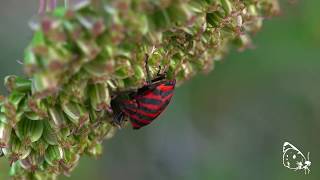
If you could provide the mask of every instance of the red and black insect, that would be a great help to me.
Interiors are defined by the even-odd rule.
[[[135,92],[128,93],[126,98],[118,96],[111,101],[111,106],[113,110],[114,114],[113,122],[117,125],[121,126],[124,120],[125,116],[127,116],[132,125],[134,129],[138,129],[149,124],[161,114],[166,108],[170,102],[172,97],[176,82],[175,79],[171,80],[166,79],[166,75],[164,74],[160,75],[159,72],[156,78],[150,81],[150,75],[147,62],[149,58],[146,58],[146,65],[147,77],[148,81],[146,85],[139,89]]]

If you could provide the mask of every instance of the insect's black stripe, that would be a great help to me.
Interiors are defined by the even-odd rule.
[[[159,112],[159,111],[163,111],[164,108],[165,110],[166,105],[167,107],[170,102],[172,97],[172,93],[170,98],[170,95],[166,97],[166,100],[162,101],[162,104],[158,106],[159,105],[154,105],[160,108],[154,109],[153,109],[149,107],[150,105],[151,104],[146,104],[138,102],[139,104],[139,108],[137,109],[139,109],[146,112],[151,114],[155,114]]]
[[[151,98],[141,97],[143,98],[139,99],[139,102],[145,104],[160,105],[161,105],[161,104],[163,101],[157,99]]]
[[[164,98],[170,94],[172,94],[174,90],[172,89],[173,90],[169,90],[165,91],[160,89],[154,89],[152,92],[152,94],[158,96],[162,96],[162,98]]]
[[[157,96],[161,96],[162,91],[156,88],[154,89],[151,91],[150,91],[153,95]]]
[[[146,125],[147,124],[141,123],[142,122],[135,120],[137,119],[130,118],[130,122],[131,121],[140,127],[136,127],[134,128],[139,128]]]
[[[149,120],[142,119],[138,116],[134,117],[129,118],[132,119],[138,122],[143,126],[150,124],[152,121],[151,119],[151,121]]]
[[[142,99],[139,99],[138,104],[141,104],[137,107],[136,104],[132,104],[126,103],[123,104],[123,108],[128,109],[129,109],[133,112],[132,110],[137,109],[137,108],[141,110],[142,111],[143,111],[150,114],[155,114],[157,113],[162,109],[168,105],[171,99],[171,97],[166,96],[167,100],[159,102],[159,104],[151,104],[152,105],[158,106],[160,108],[158,109],[153,109],[148,107],[148,105],[150,105],[150,103],[149,104],[142,100]],[[147,99],[148,98],[143,98],[143,99]]]
[[[143,106],[139,106],[139,110],[140,109],[143,111],[153,114],[158,112],[160,110],[156,109],[151,109],[147,107]],[[137,106],[136,106],[132,104],[124,104],[123,108],[130,109],[131,111],[137,109]]]
[[[174,90],[170,90],[168,91],[163,91],[161,95],[162,95],[163,98],[165,98],[169,95],[173,93]]]
[[[140,106],[139,109],[140,110],[145,112],[149,114],[157,114],[159,111],[159,109],[156,110],[152,109],[149,108],[144,106]]]
[[[160,107],[159,105],[159,109],[156,110],[148,108],[148,105],[147,107],[145,106],[139,106],[138,110],[142,111],[149,114],[153,114],[156,115],[157,113],[157,116],[167,107],[170,102],[171,98],[170,98],[165,101],[163,103]],[[156,118],[155,116],[153,119]]]
[[[149,121],[153,121],[154,119],[154,117],[150,117],[139,113],[137,112],[135,112],[129,109],[126,109],[127,113],[133,116],[134,115],[135,115],[139,118],[143,120]]]
[[[145,106],[139,106],[138,110],[139,109],[145,112],[150,114],[154,114],[159,112],[159,109],[152,109]],[[137,106],[131,104],[127,104],[126,103],[125,108],[132,110],[137,109]]]
[[[144,123],[134,118],[133,119],[133,115],[137,114],[135,113],[130,112],[126,109],[125,111],[126,113],[129,117],[130,121],[131,121],[136,124],[140,126],[144,126],[147,124],[145,123]],[[131,115],[132,113],[132,117]]]
[[[142,111],[145,113],[147,113],[154,116],[152,117],[139,113],[138,111],[137,113],[139,117],[140,118],[150,121],[152,121],[159,116],[168,105],[170,103],[170,99],[167,100],[163,103],[165,104],[162,104],[158,110],[153,112],[154,113],[151,113],[147,112],[151,109],[146,108],[142,106],[141,105],[139,109],[137,110]],[[146,109],[147,111],[145,111],[141,109]]]

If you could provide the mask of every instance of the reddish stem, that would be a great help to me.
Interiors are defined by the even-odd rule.
[[[38,12],[41,16],[42,15],[46,12],[47,3],[47,0],[39,0],[39,8]]]
[[[56,8],[57,4],[57,0],[51,0],[49,6],[50,10],[52,11]]]

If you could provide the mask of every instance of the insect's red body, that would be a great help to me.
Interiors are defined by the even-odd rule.
[[[138,129],[144,126],[149,124],[163,112],[169,104],[172,97],[175,86],[175,80],[167,80],[163,81],[153,84],[144,86],[135,94],[131,98],[127,100],[123,100],[120,104],[121,111],[127,116],[128,116],[132,125],[134,129]]]
[[[118,125],[121,125],[125,116],[129,117],[129,121],[130,121],[134,129],[138,129],[149,124],[161,114],[166,108],[170,102],[172,97],[175,86],[176,80],[162,80],[161,81],[162,77],[153,81],[141,88],[136,92],[129,94],[129,98],[125,98],[117,97],[111,101],[112,108],[114,112],[114,117],[113,122]]]
[[[146,64],[147,80],[147,84],[142,87],[135,92],[130,92],[127,97],[128,98],[123,98],[121,95],[114,98],[111,102],[111,106],[114,113],[113,123],[119,126],[121,126],[125,116],[127,116],[132,125],[134,129],[138,129],[149,124],[161,114],[166,108],[170,102],[172,97],[176,82],[175,80],[167,80],[165,74],[160,74],[161,67],[159,67],[159,71],[155,79],[151,79],[150,74],[148,63],[149,56],[150,55],[146,54],[145,59]]]

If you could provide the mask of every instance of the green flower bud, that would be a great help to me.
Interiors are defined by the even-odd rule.
[[[32,120],[43,120],[43,118],[36,113],[32,111],[31,112],[27,112],[23,114],[29,119]]]
[[[117,130],[117,128],[115,127],[111,127],[109,131],[106,133],[105,138],[105,139],[109,139],[113,137],[115,134]]]
[[[123,79],[127,78],[132,75],[133,75],[134,72],[133,72],[130,61],[126,59],[118,58],[120,59],[116,59],[116,67],[117,65],[116,69],[114,73],[114,77],[118,79]]]
[[[39,140],[43,133],[43,122],[41,121],[36,121],[25,118],[19,122],[15,131],[17,136],[18,136],[21,141],[28,144],[36,141]]]
[[[190,12],[188,10],[186,5],[185,4],[177,3],[172,3],[170,6],[165,9],[165,10],[167,14],[169,19],[170,19],[171,23],[175,23],[175,24],[180,26],[185,24],[185,23],[190,17]]]
[[[88,91],[92,108],[93,108],[97,111],[100,111],[106,109],[110,107],[110,100],[111,100],[108,89],[107,84],[103,83],[98,83],[90,86]]]
[[[40,139],[37,141],[31,144],[32,149],[36,152],[41,156],[44,156],[45,152],[49,145],[42,137],[41,139]],[[45,129],[44,132],[42,133],[45,133]],[[44,137],[44,134],[43,135]]]
[[[10,139],[9,147],[4,148],[2,149],[5,156],[8,157],[9,157],[11,164],[14,162],[15,162],[20,159],[24,159],[30,154],[31,150],[31,148],[27,146],[19,140],[19,138],[13,133],[12,132]]]
[[[31,74],[36,73],[34,72],[38,71],[37,59],[35,54],[34,53],[31,49],[32,48],[27,48],[25,51],[24,59],[24,63],[25,67],[24,67],[26,74],[30,75]]]
[[[190,1],[190,3],[188,4],[191,11],[197,13],[202,13],[206,11],[209,5],[207,1]]]
[[[23,100],[23,97],[24,99],[26,95],[24,94],[26,93],[21,93],[17,91],[13,91],[9,96],[8,99],[8,103],[15,109],[13,110],[17,110],[21,101]]]
[[[48,117],[47,110],[47,105],[44,101],[40,99],[36,99],[32,97],[28,99],[27,104],[29,109],[25,111],[29,111],[29,110],[35,113],[42,118],[44,118]]]
[[[10,139],[11,132],[12,128],[7,124],[1,121],[0,122],[0,148],[4,148],[8,147]]]
[[[78,164],[80,159],[80,155],[73,149],[66,149],[64,152],[63,164],[64,168],[65,174],[69,174]]]
[[[85,124],[85,123],[89,121],[89,115],[86,111],[85,108],[80,105],[81,104],[76,103],[69,101],[71,102],[66,102],[62,104],[62,109],[66,115],[67,115],[69,120],[79,127],[83,127],[81,126]]]
[[[49,123],[45,122],[44,125],[43,139],[50,145],[57,145],[59,144],[59,140],[57,132],[53,131],[55,130],[51,128]]]
[[[45,67],[47,69],[51,72],[49,73],[54,73],[58,74],[63,72],[67,66],[67,65],[70,61],[70,54],[69,56],[68,52],[63,52],[66,51],[62,48],[64,47],[60,47],[57,45],[54,47],[48,47],[48,53],[46,58],[41,59],[41,65],[42,63]]]
[[[33,75],[33,87],[32,85],[33,94],[40,98],[50,95],[58,91],[58,81],[53,75],[53,74],[46,72],[40,72],[42,73],[37,73]]]
[[[97,37],[98,36],[104,32],[106,28],[104,22],[103,24],[103,19],[95,17],[89,16],[83,16],[79,14],[76,17],[79,22],[84,28],[91,33],[93,37]]]
[[[52,173],[52,172],[48,172],[44,173],[43,171],[35,171],[37,172],[33,173],[33,177],[31,177],[35,180],[57,180],[57,174]],[[49,166],[48,169],[50,169]],[[52,170],[53,171],[54,173],[54,170]]]
[[[94,59],[98,54],[100,51],[100,49],[98,45],[92,40],[77,40],[76,42],[79,48],[85,56],[86,57],[90,60]]]
[[[16,91],[13,91],[6,100],[1,108],[1,113],[5,115],[5,119],[3,116],[2,120],[6,123],[8,123],[13,127],[15,127],[18,122],[20,121],[23,114],[23,112],[19,112],[18,110],[21,103],[24,101],[25,95],[24,93],[20,93]]]
[[[45,160],[49,165],[53,166],[59,164],[61,160],[63,160],[64,155],[64,151],[61,147],[57,146],[49,146],[46,151],[45,156]]]
[[[224,17],[222,13],[218,11],[214,11],[216,12],[208,13],[206,15],[206,20],[208,24],[215,28],[220,27],[220,23],[221,23]]]
[[[134,73],[134,75],[132,79],[134,79],[133,83],[129,86],[135,86],[143,84],[143,81],[144,83],[146,79],[146,75],[143,68],[142,67],[138,65],[134,65],[133,67]]]
[[[159,9],[161,8],[157,9],[146,17],[148,17],[148,23],[152,31],[158,31],[162,30],[167,29],[170,27],[171,23],[170,18],[167,12],[163,9]]]
[[[56,130],[59,130],[67,126],[67,123],[66,118],[62,111],[59,107],[55,106],[56,107],[50,107],[48,111],[49,113],[50,118],[49,120],[50,126]]]
[[[113,130],[114,126],[113,126],[109,123],[106,121],[101,121],[100,123],[95,126],[97,127],[91,127],[93,128],[93,132],[91,132],[89,136],[91,140],[92,139],[96,139],[95,140],[100,142],[104,140],[105,138],[106,140],[108,135],[109,137],[113,136],[111,135]],[[111,134],[109,134],[110,132]]]
[[[9,123],[7,119],[7,118],[3,112],[2,113],[0,109],[0,122],[8,124]],[[2,109],[1,105],[0,108],[1,109]]]
[[[221,0],[222,7],[224,10],[226,14],[227,15],[231,14],[232,10],[232,5],[230,1],[231,0]]]
[[[43,163],[44,159],[44,157],[40,155],[36,152],[35,151],[31,151],[31,153],[26,158],[19,161],[19,162],[21,166],[21,167],[30,172],[33,172],[37,170],[38,169],[38,165]]]
[[[12,163],[9,174],[11,175],[9,176],[13,176],[17,177],[21,176],[22,168],[19,163],[20,162],[15,162],[13,163]],[[25,180],[26,179],[20,178],[21,180]]]
[[[22,78],[14,75],[10,75],[10,76],[5,77],[5,85],[8,90],[10,92],[14,90],[18,92],[29,92],[31,89],[31,81],[27,79]]]
[[[105,61],[99,60],[101,61],[94,61],[85,65],[84,66],[85,71],[89,73],[90,75],[94,77],[99,78],[110,75],[114,70],[115,62],[112,60]]]
[[[86,153],[89,155],[94,157],[97,158],[102,155],[103,151],[103,145],[102,147],[101,143],[96,142],[92,142],[87,149]]]

